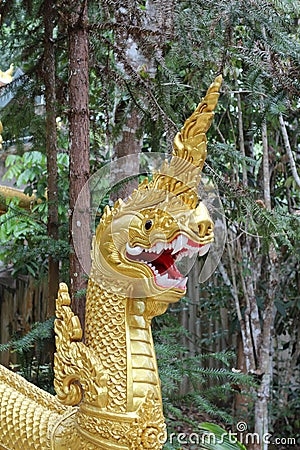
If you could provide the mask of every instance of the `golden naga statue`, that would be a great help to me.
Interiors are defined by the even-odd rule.
[[[13,79],[14,66],[15,65],[11,64],[9,69],[3,72],[0,68],[0,87],[5,86],[10,83],[11,83]],[[0,150],[2,149],[3,137],[2,139],[3,126],[1,120],[0,123]],[[1,14],[0,17],[1,19]]]
[[[218,99],[222,79],[220,75],[210,87],[205,97],[179,133],[175,137],[173,154],[169,163],[165,162],[149,182],[146,178],[126,201],[118,200],[111,209],[107,206],[96,231],[92,251],[92,266],[87,291],[85,341],[82,343],[82,332],[78,317],[72,312],[67,286],[62,282],[58,294],[55,327],[56,338],[55,371],[55,396],[46,393],[0,365],[0,449],[19,450],[35,449],[84,450],[134,450],[161,449],[166,439],[166,432],[157,364],[151,331],[151,318],[165,312],[169,304],[178,301],[185,293],[187,280],[174,263],[182,258],[206,254],[213,239],[213,224],[205,205],[199,201],[197,192],[201,172],[206,156],[206,133],[210,126]]]
[[[11,83],[13,79],[14,65],[12,64],[10,64],[10,68],[5,71],[0,70],[0,86],[4,86],[7,84]]]
[[[18,207],[30,211],[34,205],[41,202],[41,200],[36,198],[35,194],[31,195],[24,194],[24,192],[19,189],[14,188],[0,185],[0,215],[5,214],[7,211],[10,200],[14,198],[18,199]]]

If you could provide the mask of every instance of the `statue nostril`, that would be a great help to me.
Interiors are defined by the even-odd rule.
[[[205,234],[205,224],[201,223],[198,227],[199,229],[199,233],[200,237],[203,237]]]
[[[206,234],[211,234],[213,231],[213,225],[212,224],[208,224],[210,225],[208,226]]]
[[[203,237],[207,236],[211,234],[213,230],[213,226],[211,222],[209,221],[203,221],[198,225],[199,233],[200,237]]]

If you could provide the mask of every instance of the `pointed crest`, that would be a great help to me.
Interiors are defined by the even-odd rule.
[[[211,124],[214,114],[214,110],[217,104],[219,96],[219,92],[223,76],[219,75],[209,88],[206,94],[193,113],[186,121],[180,132],[177,133],[174,140],[174,147],[170,164],[166,160],[159,172],[155,174],[149,188],[168,191],[175,195],[180,197],[188,207],[193,208],[197,205],[198,197],[197,190],[200,182],[201,172],[206,158],[207,150],[207,141],[206,134]],[[145,186],[139,186],[142,190]]]
[[[181,131],[176,134],[174,141],[174,146],[173,155],[186,160],[198,167],[202,170],[206,157],[206,149],[207,145],[206,133],[210,127],[214,114],[214,110],[217,104],[219,96],[219,92],[222,81],[222,76],[220,75],[214,81],[209,88],[206,94],[193,113],[186,121]]]

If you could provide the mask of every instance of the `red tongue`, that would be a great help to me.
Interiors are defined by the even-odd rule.
[[[172,255],[172,250],[164,250],[159,255],[153,252],[147,252],[143,251],[141,255],[134,256],[130,254],[130,259],[137,261],[143,260],[144,261],[152,264],[158,271],[162,275],[168,272],[168,277],[174,279],[182,278],[182,275],[176,267],[175,262],[176,256]]]
[[[169,267],[167,273],[168,271],[168,277],[173,279],[177,279],[182,278],[182,274],[180,272],[177,268],[175,264]]]
[[[175,279],[183,277],[177,268],[174,263],[174,259],[170,252],[165,251],[159,255],[153,262],[154,265],[161,275],[167,272],[169,277]]]

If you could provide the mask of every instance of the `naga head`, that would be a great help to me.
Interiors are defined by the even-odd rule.
[[[218,99],[222,78],[220,75],[209,88],[204,98],[176,136],[174,142],[174,148],[170,162],[165,161],[159,171],[153,175],[151,180],[145,179],[126,201],[118,200],[112,208],[106,207],[96,231],[93,244],[91,277],[100,285],[105,283],[105,287],[133,298],[150,298],[166,304],[177,301],[185,294],[187,279],[178,267],[181,260],[207,254],[214,237],[213,230],[214,226],[206,207],[198,197],[198,189],[201,173],[206,157],[206,133],[210,126]]]

